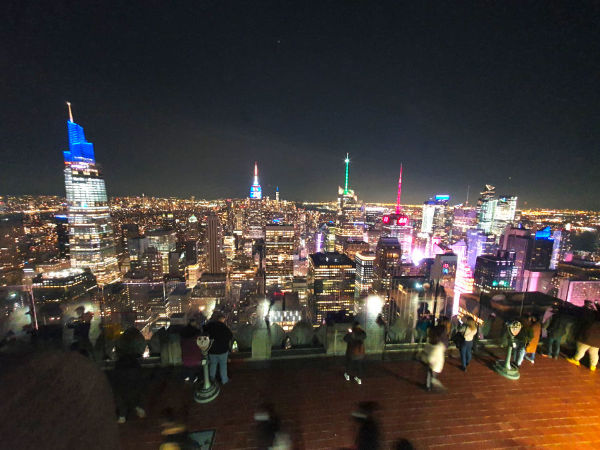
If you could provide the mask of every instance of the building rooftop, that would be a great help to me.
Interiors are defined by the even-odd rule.
[[[335,252],[321,252],[309,255],[315,267],[322,266],[355,266],[355,264],[347,255]]]
[[[445,393],[428,393],[421,388],[425,371],[420,363],[412,361],[367,361],[363,385],[344,381],[341,359],[334,358],[291,359],[254,363],[236,360],[230,367],[231,380],[212,403],[202,405],[193,402],[189,388],[171,379],[153,379],[147,405],[148,419],[134,419],[119,427],[123,449],[156,449],[160,442],[160,410],[170,407],[188,411],[186,422],[189,431],[216,430],[213,449],[236,449],[256,447],[254,413],[265,402],[272,402],[296,448],[332,448],[351,447],[357,428],[350,415],[360,401],[376,401],[380,408],[377,413],[385,448],[391,448],[400,439],[408,439],[415,448],[500,448],[550,445],[563,447],[596,448],[600,445],[600,415],[596,400],[600,394],[599,375],[583,367],[575,367],[562,360],[550,360],[539,357],[534,365],[524,361],[520,380],[510,381],[496,374],[488,367],[496,359],[488,353],[476,355],[467,373],[460,371],[458,359],[449,358],[440,379],[448,389]]]

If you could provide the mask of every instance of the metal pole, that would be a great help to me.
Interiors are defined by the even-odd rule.
[[[505,363],[505,368],[506,370],[510,370],[511,369],[512,349],[512,340],[510,340],[508,348],[507,355]]]
[[[202,361],[203,368],[204,382],[204,389],[207,390],[211,387],[211,383],[209,378],[208,361],[208,355],[206,355],[204,359]]]

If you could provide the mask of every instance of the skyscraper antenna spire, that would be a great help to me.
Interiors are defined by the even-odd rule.
[[[398,185],[397,197],[396,210],[396,214],[400,215],[401,211],[401,201],[402,181],[402,173],[403,167],[401,163]]]
[[[348,190],[349,174],[349,162],[350,162],[349,158],[349,154],[347,153],[345,160],[345,178],[344,195],[346,195],[350,192]]]
[[[71,107],[71,103],[67,101],[66,103],[68,107],[69,116],[69,120],[72,122],[74,122]]]

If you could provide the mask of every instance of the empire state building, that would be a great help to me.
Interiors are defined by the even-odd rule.
[[[70,103],[67,103],[69,111],[68,130],[69,150],[63,152],[65,165],[64,169],[66,193],[68,211],[69,241],[71,266],[75,268],[89,268],[97,278],[98,284],[102,285],[117,281],[120,275],[118,267],[114,237],[105,185],[100,169],[95,160],[93,143],[86,141],[83,128],[73,121]]]

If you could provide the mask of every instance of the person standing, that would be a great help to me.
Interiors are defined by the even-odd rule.
[[[67,325],[67,327],[73,329],[73,337],[74,341],[71,346],[71,349],[79,352],[86,356],[90,356],[91,354],[92,346],[89,337],[90,330],[93,313],[85,311],[85,306],[78,306],[75,310],[77,317]]]
[[[205,334],[208,335],[213,342],[209,350],[209,377],[213,383],[216,377],[217,365],[219,368],[219,372],[222,386],[229,381],[227,373],[227,365],[228,355],[232,344],[233,336],[231,331],[225,323],[226,316],[221,313],[214,313],[212,319],[204,327]]]
[[[560,351],[560,345],[563,337],[566,333],[566,328],[567,322],[563,311],[558,310],[551,316],[547,329],[547,343],[548,347],[547,352],[547,356],[551,358],[558,359]]]
[[[573,358],[567,358],[567,361],[577,366],[580,366],[580,361],[587,351],[589,352],[590,364],[590,370],[595,372],[599,357],[600,337],[600,323],[596,309],[591,302],[586,301],[584,313],[581,322],[580,329],[577,340],[577,350]]]
[[[203,356],[201,351],[196,343],[197,337],[201,335],[201,331],[195,318],[189,320],[188,325],[181,329],[180,336],[183,371],[184,380],[187,382],[194,382],[198,379]]]
[[[424,359],[423,360],[427,368],[427,373],[425,386],[427,391],[431,391],[433,386],[444,390],[445,388],[438,378],[444,367],[446,347],[441,338],[439,331],[434,329],[434,332],[430,333],[430,341],[425,346],[423,351],[424,355]]]
[[[461,330],[463,337],[460,347],[460,351],[462,367],[462,371],[466,371],[469,364],[472,358],[473,342],[478,330],[477,325],[475,321],[471,316],[467,316],[464,324],[461,328]]]
[[[113,376],[113,386],[118,413],[118,423],[125,423],[128,415],[134,411],[139,418],[146,418],[146,411],[141,407],[142,393],[142,370],[139,360],[142,356],[146,346],[146,342],[139,330],[132,327],[122,333],[116,343],[117,361],[116,360]]]
[[[541,325],[539,321],[536,316],[532,316],[530,320],[530,325],[531,333],[532,337],[525,349],[524,358],[533,364],[534,364],[537,347],[539,343],[541,334]]]
[[[355,382],[360,385],[362,382],[363,366],[363,362],[365,355],[365,349],[364,342],[366,338],[366,333],[360,326],[358,322],[354,322],[352,327],[344,337],[344,340],[347,344],[346,352],[345,371],[344,376],[347,382],[352,376]]]

